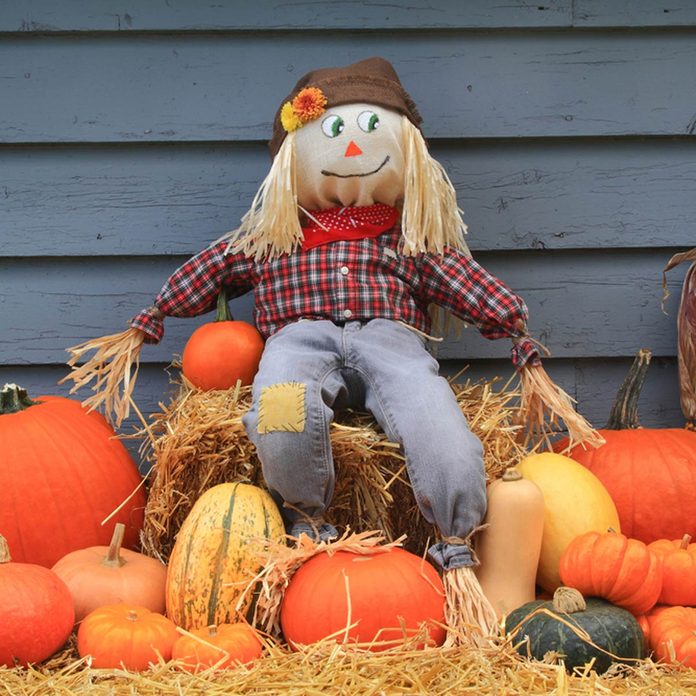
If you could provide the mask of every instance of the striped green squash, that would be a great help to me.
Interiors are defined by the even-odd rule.
[[[592,669],[598,673],[603,673],[615,662],[627,662],[644,657],[644,647],[642,631],[635,618],[627,611],[599,598],[584,599],[576,589],[561,587],[555,591],[553,601],[534,601],[526,603],[513,611],[506,617],[506,629],[511,636],[518,652],[525,657],[540,660],[550,651],[560,654],[569,673],[576,667],[583,667],[594,659]]]
[[[168,565],[166,589],[167,614],[176,624],[187,630],[237,621],[236,606],[245,589],[260,569],[258,552],[260,539],[283,540],[284,528],[278,508],[268,493],[260,488],[244,483],[226,483],[212,487],[198,499],[180,529]],[[253,593],[247,592],[239,611],[245,615],[253,603]]]

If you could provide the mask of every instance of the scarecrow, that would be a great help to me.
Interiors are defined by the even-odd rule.
[[[163,335],[163,316],[196,316],[213,309],[221,289],[230,297],[253,291],[255,323],[267,342],[253,387],[252,407],[243,419],[248,436],[256,446],[268,487],[282,503],[290,534],[328,541],[338,532],[323,519],[335,488],[329,429],[335,410],[350,406],[369,410],[388,437],[401,445],[417,504],[425,518],[438,527],[442,538],[429,549],[430,558],[443,570],[451,614],[491,629],[496,620],[471,570],[476,561],[470,546],[471,534],[481,525],[486,509],[486,487],[481,444],[473,434],[427,346],[433,327],[428,307],[436,305],[477,328],[488,339],[513,339],[512,359],[522,378],[523,406],[539,426],[546,405],[554,417],[563,417],[575,440],[592,440],[596,433],[573,410],[569,398],[551,382],[540,364],[538,345],[527,336],[525,302],[473,260],[464,241],[465,227],[453,187],[443,168],[430,155],[420,129],[421,116],[388,60],[376,57],[339,68],[316,69],[303,77],[277,110],[270,147],[273,164],[239,227],[190,259],[169,278],[154,303],[131,320],[130,330],[74,347],[72,365],[93,348],[97,353],[72,375],[79,387],[94,377],[101,392],[87,402],[92,406],[103,404],[119,421],[126,415],[141,343],[157,343]]]

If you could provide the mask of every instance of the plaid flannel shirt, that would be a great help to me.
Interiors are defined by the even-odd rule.
[[[399,224],[375,238],[331,242],[305,251],[299,250],[261,263],[241,253],[227,253],[228,242],[215,243],[193,257],[172,274],[155,300],[155,307],[144,310],[131,320],[131,326],[145,331],[147,343],[157,343],[163,335],[162,314],[180,317],[196,316],[214,310],[219,290],[224,288],[230,298],[254,291],[254,322],[265,339],[285,325],[303,319],[326,319],[339,323],[383,318],[401,321],[425,333],[430,333],[431,323],[427,309],[431,303],[441,306],[466,322],[475,325],[484,337],[494,339],[505,337],[518,338],[512,349],[512,358],[516,368],[540,362],[537,349],[532,342],[524,337],[527,309],[522,299],[465,254],[449,247],[443,254],[422,253],[414,256],[400,254],[401,230]]]

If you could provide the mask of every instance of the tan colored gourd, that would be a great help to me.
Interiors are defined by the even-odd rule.
[[[485,522],[486,526],[477,536],[476,551],[480,564],[476,569],[476,574],[484,593],[491,603],[499,618],[527,602],[535,599],[535,584],[544,524],[544,501],[542,492],[534,482],[524,478],[515,468],[508,468],[502,477],[488,486],[488,506]]]

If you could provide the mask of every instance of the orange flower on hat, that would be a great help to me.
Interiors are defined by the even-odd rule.
[[[327,100],[321,89],[314,87],[306,87],[297,94],[292,101],[292,107],[294,112],[303,123],[316,119],[324,113]]]

